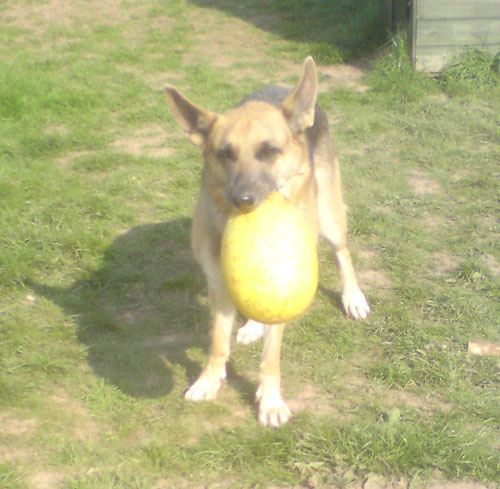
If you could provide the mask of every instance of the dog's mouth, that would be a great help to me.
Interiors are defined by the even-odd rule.
[[[240,213],[247,213],[256,209],[260,204],[264,202],[271,193],[278,192],[287,198],[286,190],[287,186],[292,178],[305,175],[303,171],[297,171],[292,174],[287,176],[280,184],[271,185],[264,189],[249,188],[236,192],[232,189],[228,189],[227,195],[229,200],[236,211]]]
[[[256,178],[244,178],[238,176],[227,186],[226,195],[228,200],[236,212],[243,213],[247,213],[254,210],[267,199],[270,194],[277,191],[285,197],[289,197],[286,191],[290,184],[290,181],[297,177],[302,178],[305,173],[303,169],[292,169],[289,173],[276,178],[268,174],[262,173]]]

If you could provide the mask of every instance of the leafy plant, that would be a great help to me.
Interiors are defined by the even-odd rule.
[[[378,93],[384,95],[384,97],[389,103],[397,101],[406,103],[418,100],[431,93],[435,93],[437,88],[434,82],[427,74],[418,71],[412,66],[408,43],[404,35],[402,34],[391,38],[390,42],[376,59],[373,64],[372,70],[368,73],[368,81],[373,90]]]
[[[500,85],[500,52],[495,55],[486,49],[482,50],[475,48],[466,48],[460,53],[446,66],[441,75],[441,83],[445,90],[452,94],[485,92]]]

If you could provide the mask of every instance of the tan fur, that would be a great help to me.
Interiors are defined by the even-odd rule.
[[[346,246],[347,222],[344,202],[342,197],[339,165],[331,143],[326,115],[316,107],[317,81],[315,66],[312,58],[307,58],[303,66],[303,74],[296,88],[278,105],[257,99],[251,100],[221,115],[205,110],[190,101],[173,87],[166,87],[167,101],[175,118],[194,144],[199,145],[205,160],[199,197],[193,221],[192,238],[193,251],[206,276],[213,313],[212,339],[208,362],[197,381],[186,391],[186,398],[194,401],[214,399],[222,381],[226,376],[226,364],[230,351],[230,336],[236,311],[223,280],[220,264],[220,246],[222,234],[229,214],[237,210],[245,212],[259,205],[273,190],[277,190],[290,200],[304,215],[315,236],[322,235],[329,241],[335,253],[342,286],[342,301],[347,314],[355,319],[367,317],[370,309],[357,283],[349,252]],[[264,325],[250,319],[238,332],[237,341],[248,344],[262,336],[264,340],[259,385],[256,395],[259,405],[259,420],[263,425],[277,426],[287,421],[291,414],[280,394],[280,350],[284,325]]]

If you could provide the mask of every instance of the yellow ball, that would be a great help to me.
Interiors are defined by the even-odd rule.
[[[297,208],[277,192],[273,192],[260,206],[251,212],[236,214],[229,218],[222,240],[221,257],[222,269],[229,292],[239,311],[248,318],[269,324],[275,324],[289,321],[304,312],[313,300],[318,285],[318,263],[315,238],[312,234],[304,218]]]

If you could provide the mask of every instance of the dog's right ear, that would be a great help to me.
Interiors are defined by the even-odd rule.
[[[315,112],[315,107],[318,89],[318,85],[315,64],[312,57],[308,56],[303,64],[303,72],[300,81],[294,90],[282,104],[282,109],[285,116],[291,129],[294,134],[301,133],[314,124]]]
[[[217,118],[217,115],[198,106],[189,100],[174,87],[167,86],[165,90],[167,101],[175,119],[181,127],[189,136],[190,141],[194,144],[201,145],[205,142],[211,127]]]

